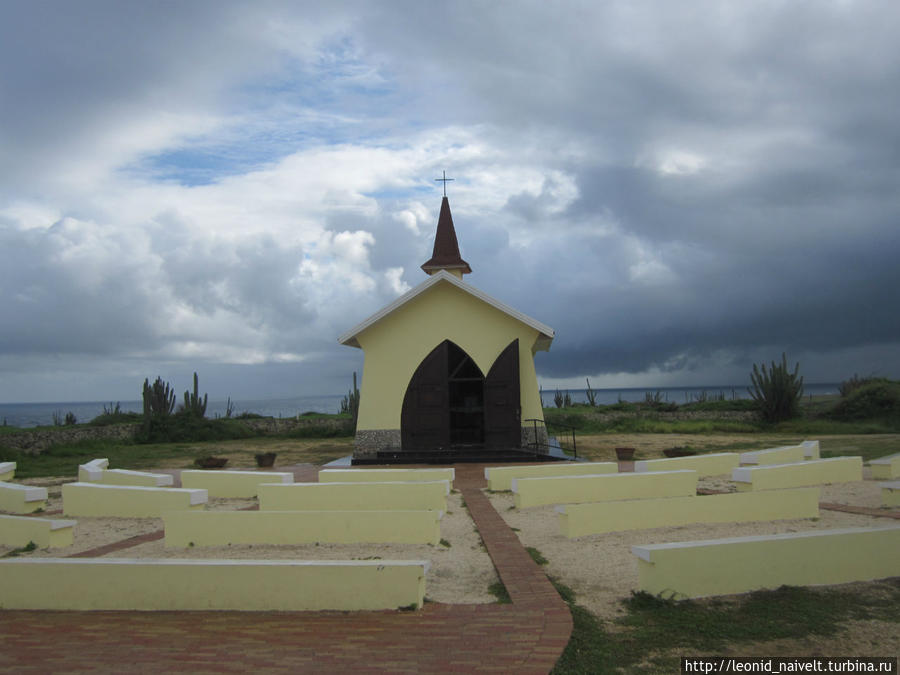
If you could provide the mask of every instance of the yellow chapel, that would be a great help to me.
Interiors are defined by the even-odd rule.
[[[462,280],[472,269],[461,256],[447,196],[442,199],[432,258],[421,266],[429,278],[339,337],[339,343],[364,350],[364,361],[353,464],[456,461],[462,458],[481,461],[522,459],[547,442],[534,358],[537,351],[548,351],[555,333],[550,327],[506,305]]]

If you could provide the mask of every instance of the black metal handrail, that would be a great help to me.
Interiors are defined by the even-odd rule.
[[[542,454],[548,454],[551,447],[549,440],[550,436],[549,431],[549,427],[543,419],[535,418],[523,420],[533,425],[534,434],[533,439],[528,445],[537,454],[542,448],[546,451]],[[557,422],[553,422],[552,427],[564,429],[564,435],[571,438],[571,452],[574,458],[577,459],[577,448],[575,432],[575,427]],[[539,427],[544,429],[544,436],[548,442],[540,442]],[[560,442],[558,447],[564,452],[568,451]],[[557,433],[557,437],[561,435]]]

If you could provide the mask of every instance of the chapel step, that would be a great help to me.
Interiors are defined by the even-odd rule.
[[[446,450],[380,451],[375,458],[353,458],[352,465],[377,464],[447,464],[473,462],[482,463],[562,461],[571,459],[518,448],[488,449],[482,448],[453,448]]]

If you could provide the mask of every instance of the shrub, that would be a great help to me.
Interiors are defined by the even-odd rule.
[[[775,423],[790,419],[799,415],[801,398],[803,393],[803,377],[798,375],[799,369],[799,363],[797,363],[793,373],[789,372],[785,355],[783,352],[781,364],[777,364],[773,361],[769,370],[764,363],[759,367],[754,363],[751,378],[753,388],[748,391],[758,407],[758,411],[764,422]]]
[[[871,379],[854,389],[837,403],[830,413],[831,417],[840,420],[858,420],[900,417],[900,382],[883,379]]]
[[[839,387],[839,392],[842,398],[845,398],[861,387],[870,383],[874,382],[889,381],[883,378],[878,378],[872,377],[860,378],[856,373],[852,377],[847,380],[843,381]]]

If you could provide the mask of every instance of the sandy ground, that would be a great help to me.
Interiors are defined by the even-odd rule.
[[[459,493],[453,492],[448,497],[448,509],[441,521],[441,537],[448,545],[365,544],[361,545],[316,543],[296,546],[275,545],[238,545],[219,547],[167,548],[163,540],[153,541],[112,553],[106,557],[145,558],[292,559],[354,560],[374,559],[429,560],[431,564],[427,580],[426,595],[432,601],[458,604],[489,603],[496,600],[486,589],[499,579]],[[62,549],[45,549],[30,553],[30,557],[64,557],[135,536],[163,530],[163,520],[158,518],[96,518],[80,517],[76,519],[73,546]],[[258,505],[256,499],[212,499],[206,504],[209,510],[238,510]],[[48,511],[62,508],[58,479],[41,479],[22,483],[49,485]],[[0,557],[13,547],[0,547]],[[64,519],[64,514],[46,517]]]
[[[819,518],[735,524],[705,524],[619,532],[568,539],[559,532],[558,515],[552,506],[515,510],[511,493],[487,493],[494,507],[517,533],[523,545],[537,548],[549,561],[546,572],[574,590],[578,601],[604,621],[608,631],[617,629],[611,620],[625,613],[622,602],[637,585],[637,562],[630,549],[633,545],[890,524],[896,521],[870,516],[822,510]],[[495,601],[487,589],[498,578],[458,492],[448,497],[448,512],[441,521],[441,536],[449,545],[355,545],[313,544],[298,546],[243,545],[223,547],[167,548],[163,540],[146,543],[110,555],[115,557],[152,558],[354,559],[426,559],[433,563],[427,579],[427,598],[441,603],[486,603]],[[836,637],[737,645],[726,653],[731,655],[788,654],[824,655],[869,653],[879,655],[900,653],[900,635],[895,625],[872,621],[856,621]],[[100,518],[78,518],[74,546],[63,549],[41,550],[28,554],[35,557],[66,556],[163,528],[162,519]],[[877,481],[870,480],[823,486],[821,501],[880,508],[880,490]],[[47,479],[21,481],[47,486],[50,494],[47,511],[62,508],[60,483],[69,479]],[[244,509],[256,505],[256,499],[210,499],[207,509]],[[701,479],[698,487],[728,492],[737,490],[727,475]],[[0,545],[0,557],[11,549]],[[65,518],[59,515],[38,517]]]

